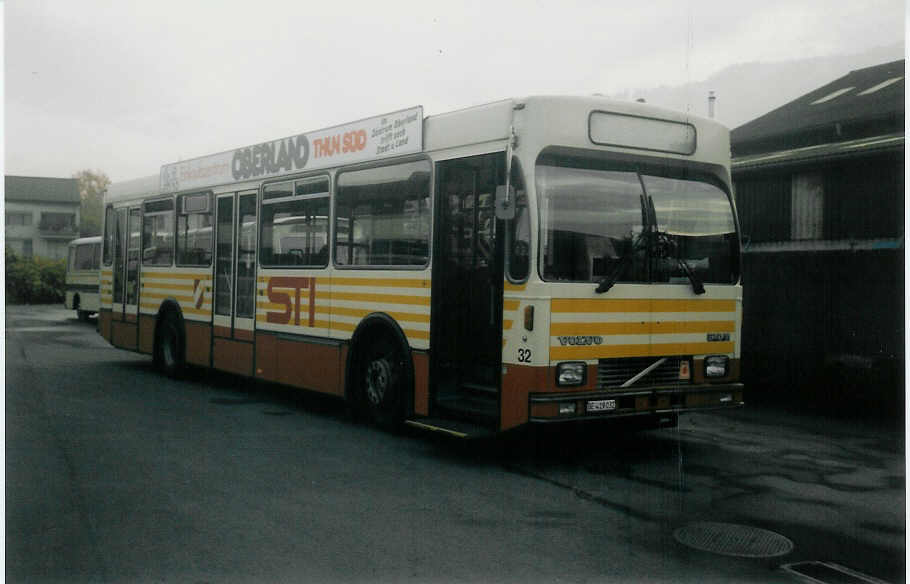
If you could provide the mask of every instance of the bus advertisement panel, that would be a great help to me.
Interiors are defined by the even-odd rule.
[[[160,189],[163,194],[249,180],[262,180],[299,172],[356,163],[374,159],[416,153],[422,150],[423,115],[421,105],[411,108],[346,124],[180,162],[163,165],[160,176]]]

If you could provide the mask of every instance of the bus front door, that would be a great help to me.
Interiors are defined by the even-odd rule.
[[[256,191],[219,195],[216,205],[216,243],[214,267],[215,303],[213,314],[212,356],[214,368],[252,377],[253,371],[256,276]]]
[[[434,249],[431,330],[431,380],[433,407],[431,415],[465,419],[494,427],[498,424],[502,345],[503,247],[497,237],[497,224],[494,211],[495,186],[504,182],[504,158],[502,152],[440,162],[437,166],[436,204],[437,224]]]
[[[139,283],[140,273],[141,239],[141,211],[139,207],[133,207],[129,209],[127,230],[125,295],[124,310],[124,321],[132,323],[138,323],[140,287]],[[137,342],[138,340],[138,325],[137,327]]]
[[[136,351],[138,344],[139,267],[141,234],[141,212],[139,207],[117,209],[114,230],[111,343],[115,346]]]

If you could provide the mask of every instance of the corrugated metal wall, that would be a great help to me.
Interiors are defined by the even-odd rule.
[[[790,227],[791,199],[790,195],[791,181],[789,174],[763,174],[747,178],[735,178],[737,208],[740,218],[744,241],[759,243],[775,241],[786,241],[790,239]]]
[[[904,160],[901,151],[852,160],[824,161],[808,165],[735,173],[736,199],[745,241],[757,243],[777,242],[820,238],[830,240],[887,238],[903,236],[904,184]],[[816,190],[820,179],[821,193]],[[820,233],[817,225],[821,221]]]
[[[873,251],[835,252],[751,253],[744,256],[743,372],[750,400],[758,401],[794,401],[805,407],[828,405],[852,407],[861,404],[882,408],[894,407],[903,394],[904,318],[904,250],[877,250]]]
[[[904,165],[903,152],[889,155],[827,164],[824,168],[825,184],[824,231],[826,239],[847,239],[897,237],[903,235],[904,185]]]
[[[897,249],[817,251],[790,246],[788,251],[745,252],[744,259],[743,375],[751,401],[786,401],[798,408],[872,408],[882,411],[903,406],[904,370],[904,251],[902,242]],[[832,241],[885,239],[903,236],[904,183],[903,152],[898,152],[859,159],[821,162],[811,166],[777,168],[735,174],[737,204],[745,240],[749,243],[791,242],[814,238]]]

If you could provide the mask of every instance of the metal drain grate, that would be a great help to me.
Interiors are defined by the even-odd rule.
[[[888,584],[884,581],[831,562],[809,561],[783,565],[782,569],[793,574],[805,581],[823,584]]]
[[[735,524],[711,522],[697,522],[674,530],[674,537],[679,543],[698,550],[731,556],[757,558],[766,558],[784,555],[792,551],[794,546],[791,540],[777,533],[749,526]]]

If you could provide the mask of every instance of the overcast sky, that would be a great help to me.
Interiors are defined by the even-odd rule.
[[[84,168],[101,170],[117,181],[158,173],[163,164],[317,129],[415,105],[423,105],[427,115],[507,97],[539,93],[616,94],[650,87],[695,83],[733,64],[855,53],[903,41],[907,19],[901,0],[827,1],[792,0],[736,1],[497,1],[463,2],[225,1],[171,1],[15,0],[5,3],[5,174],[67,177]]]

